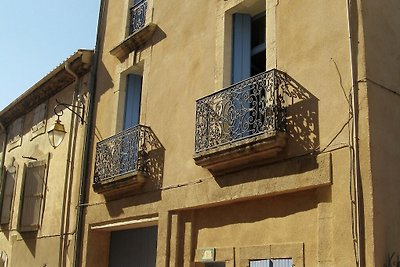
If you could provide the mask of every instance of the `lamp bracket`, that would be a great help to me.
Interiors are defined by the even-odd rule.
[[[61,102],[57,99],[56,100],[56,105],[54,108],[54,112],[57,116],[57,120],[59,121],[59,119],[64,113],[62,109],[59,109],[60,106],[64,107],[71,111],[74,114],[80,118],[81,124],[84,124],[85,121],[84,120],[83,115],[85,111],[85,106],[83,102],[79,102],[83,105],[81,106],[79,106],[65,103]],[[72,108],[82,109],[82,115],[80,114]]]

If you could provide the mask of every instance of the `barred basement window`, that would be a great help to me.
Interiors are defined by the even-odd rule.
[[[40,161],[38,162],[30,163],[24,167],[25,169],[23,185],[23,191],[21,195],[19,221],[19,228],[18,228],[20,232],[31,231],[35,231],[39,229],[42,214],[42,210],[44,197],[44,188],[46,173],[46,161]]]

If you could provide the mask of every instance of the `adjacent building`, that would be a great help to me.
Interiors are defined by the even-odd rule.
[[[1,266],[70,266],[73,262],[75,243],[77,208],[81,171],[82,155],[86,125],[85,110],[93,50],[78,50],[61,64],[0,112],[1,138],[2,186],[0,232]],[[57,139],[57,129],[60,136]]]

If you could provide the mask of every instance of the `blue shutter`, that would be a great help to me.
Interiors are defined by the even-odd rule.
[[[126,99],[125,104],[124,119],[124,123],[123,128],[124,130],[134,126],[139,123],[140,111],[141,94],[142,84],[142,77],[138,75],[131,74],[127,76]]]
[[[251,15],[237,13],[233,15],[233,44],[232,67],[232,83],[236,83],[250,77],[251,51]]]

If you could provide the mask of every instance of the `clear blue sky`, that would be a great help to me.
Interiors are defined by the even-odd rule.
[[[2,1],[0,9],[0,111],[16,98],[42,78],[79,48],[93,49],[95,45],[96,31],[100,0],[25,0],[19,1],[12,0],[8,1]]]

